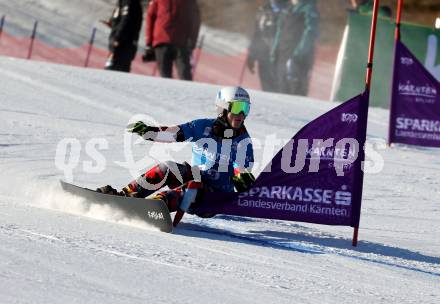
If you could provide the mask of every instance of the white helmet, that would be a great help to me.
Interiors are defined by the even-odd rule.
[[[215,102],[217,110],[219,116],[223,114],[224,110],[229,111],[230,109],[230,104],[235,101],[247,103],[249,108],[250,103],[250,99],[249,95],[247,91],[241,87],[224,87],[218,91]],[[245,116],[249,113],[244,112]]]

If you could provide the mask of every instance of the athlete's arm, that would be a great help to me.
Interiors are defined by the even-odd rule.
[[[183,133],[179,126],[169,126],[171,127],[163,126],[159,127],[155,126],[147,126],[143,121],[138,121],[137,123],[131,124],[127,126],[127,132],[135,133],[147,140],[158,142],[168,143],[177,142],[181,142],[185,140]]]

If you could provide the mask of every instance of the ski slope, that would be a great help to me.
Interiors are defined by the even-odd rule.
[[[141,117],[150,122],[170,125],[215,115],[214,102],[217,86],[92,69],[85,69],[0,57],[0,303],[325,303],[439,303],[440,293],[440,150],[411,147],[386,147],[388,111],[372,108],[369,113],[367,162],[358,248],[351,247],[352,228],[301,223],[225,216],[203,219],[186,215],[173,234],[162,233],[109,209],[99,208],[61,191],[57,180],[67,177],[77,184],[91,188],[107,184],[120,188],[153,163],[169,159],[184,161],[190,158],[190,144],[161,144],[141,141],[123,131],[130,120]],[[286,141],[306,123],[338,104],[292,96],[250,91],[252,99],[251,113],[246,124],[254,142],[257,162],[254,169],[256,175]],[[66,141],[72,143],[70,156],[65,157],[61,148]],[[279,144],[269,147],[277,139]]]

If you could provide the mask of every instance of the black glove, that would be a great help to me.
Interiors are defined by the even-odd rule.
[[[154,48],[151,46],[149,46],[147,45],[142,56],[142,61],[145,62],[149,62],[154,61],[156,60]]]
[[[243,172],[236,175],[232,176],[232,180],[237,191],[239,192],[243,192],[249,190],[255,182],[255,178],[251,172]]]
[[[153,140],[157,136],[157,132],[159,132],[160,131],[158,127],[154,127],[146,125],[143,121],[139,121],[135,123],[127,126],[127,131],[133,133],[135,133],[143,137],[148,140]],[[146,134],[149,133],[151,134]]]

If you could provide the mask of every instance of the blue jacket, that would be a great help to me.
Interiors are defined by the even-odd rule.
[[[231,178],[234,174],[234,169],[239,170],[246,169],[250,171],[254,161],[253,150],[251,139],[244,126],[237,130],[233,130],[229,128],[219,119],[198,119],[178,126],[183,133],[183,140],[193,142],[192,153],[192,165],[200,168],[203,185],[211,191],[234,192],[234,186]]]

